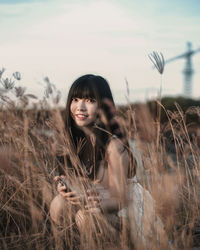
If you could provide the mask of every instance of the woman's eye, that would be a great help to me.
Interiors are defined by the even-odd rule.
[[[92,98],[88,98],[86,101],[91,103],[95,103],[96,101],[96,100]]]
[[[78,98],[72,98],[72,102],[77,102],[78,100]]]

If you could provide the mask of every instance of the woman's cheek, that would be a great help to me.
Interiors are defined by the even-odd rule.
[[[74,117],[75,109],[75,105],[73,104],[71,104],[70,109],[71,114],[72,118]]]
[[[97,114],[97,105],[95,103],[92,108],[93,113],[96,114]]]

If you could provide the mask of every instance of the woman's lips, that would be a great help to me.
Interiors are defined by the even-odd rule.
[[[87,119],[88,115],[82,114],[77,114],[76,116],[79,120],[83,120]]]

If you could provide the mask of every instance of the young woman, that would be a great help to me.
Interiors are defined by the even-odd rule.
[[[85,222],[84,218],[84,214],[93,213],[101,213],[107,218],[121,210],[126,205],[127,199],[126,184],[127,178],[134,171],[130,171],[130,166],[128,144],[116,119],[116,113],[115,106],[110,88],[108,83],[103,77],[96,75],[89,74],[80,77],[73,83],[69,91],[66,107],[66,116],[65,121],[66,131],[66,135],[69,153],[61,159],[64,164],[63,178],[67,179],[72,176],[76,176],[75,181],[77,185],[86,179],[89,183],[89,187],[84,192],[87,201],[83,206],[82,197],[77,189],[69,190],[59,182],[57,188],[59,194],[53,199],[50,209],[50,213],[52,220],[58,224],[62,224],[65,219],[69,206],[73,207],[75,214],[75,221],[79,228],[83,226]],[[61,178],[57,176],[55,179],[57,181]]]
[[[57,189],[59,194],[55,197],[51,203],[50,210],[50,215],[53,221],[58,225],[62,225],[66,228],[70,228],[70,225],[76,224],[79,230],[85,238],[84,242],[88,242],[89,239],[93,238],[91,231],[101,232],[102,239],[105,243],[111,232],[121,230],[120,216],[128,217],[132,242],[137,249],[152,249],[154,244],[162,249],[171,249],[162,222],[155,212],[155,203],[150,193],[137,182],[135,175],[135,161],[130,153],[128,143],[117,122],[115,106],[110,88],[106,80],[100,76],[94,75],[84,75],[77,79],[72,85],[69,91],[66,108],[65,128],[66,132],[66,142],[67,146],[66,155],[62,156],[63,170],[63,180],[73,184],[69,188],[58,182]],[[59,181],[61,176],[56,176],[54,180]]]

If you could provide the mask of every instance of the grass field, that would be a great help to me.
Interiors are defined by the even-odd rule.
[[[26,94],[25,90],[21,89],[2,77],[1,102],[0,118],[1,122],[0,131],[0,249],[133,249],[135,244],[133,240],[134,228],[129,225],[130,219],[122,218],[122,231],[118,233],[98,214],[90,218],[87,227],[81,234],[74,228],[74,221],[66,221],[65,227],[57,228],[49,218],[49,204],[57,192],[53,179],[57,170],[56,155],[67,151],[67,145],[61,111],[58,107],[59,101],[59,94],[53,88],[49,81],[45,97],[42,101],[37,100],[31,110],[28,105],[35,96]],[[118,110],[118,118],[129,139],[134,142],[136,156],[138,163],[137,176],[140,183],[150,192],[156,203],[156,212],[164,223],[166,235],[175,249],[191,249],[198,246],[200,239],[200,174],[200,127],[199,123],[200,115],[199,107],[193,108],[192,112],[196,114],[198,119],[196,124],[189,124],[185,123],[187,114],[177,104],[175,112],[170,112],[163,107],[159,97],[157,101],[158,108],[163,110],[169,119],[164,124],[160,123],[159,111],[157,116],[153,118],[146,104],[141,104],[134,108],[128,104],[125,113]],[[152,229],[151,244],[148,249],[163,249],[161,236],[159,245],[155,240],[157,234]],[[51,106],[47,103],[51,100]]]

